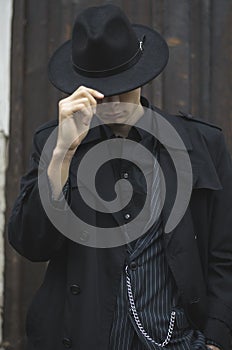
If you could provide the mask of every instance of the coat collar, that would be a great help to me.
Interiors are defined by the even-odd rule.
[[[173,116],[163,112],[158,107],[152,106],[149,102],[145,97],[141,96],[141,103],[146,109],[146,113],[143,117],[146,117],[146,115],[150,111],[151,120],[155,119],[155,115],[158,114],[174,127],[174,128],[180,136],[184,143],[187,150],[192,150],[192,144],[188,134],[181,121],[178,117]],[[99,117],[95,114],[91,121],[90,125],[90,129],[88,133],[84,139],[83,138],[82,144],[86,144],[92,142],[94,142],[102,138],[104,134],[109,138],[112,133],[109,126],[101,123]],[[175,148],[175,145],[171,139],[167,138],[161,142],[164,144],[162,145],[170,147]],[[139,127],[141,120],[138,120],[133,126],[138,126],[137,130],[142,138],[144,134],[144,130]]]
[[[191,163],[192,171],[192,192],[196,190],[203,189],[214,191],[220,190],[223,188],[219,178],[215,164],[212,155],[215,151],[213,147],[210,149],[210,143],[207,136],[203,134],[201,130],[198,126],[198,124],[189,124],[190,127],[187,129],[180,123],[184,123],[181,117],[179,123],[175,123],[186,145]],[[171,213],[176,196],[177,183],[176,180],[176,172],[173,163],[170,159],[168,151],[168,147],[161,147],[160,152],[160,165],[165,177],[166,191],[166,197],[162,212],[163,224],[165,226]],[[180,236],[180,232],[184,233],[185,231],[191,232],[192,235],[195,235],[191,216],[191,212],[189,204],[191,197],[185,207],[186,209],[182,212],[181,219],[176,227],[171,232],[164,234],[166,248],[172,240],[172,238]],[[191,141],[191,149],[189,146]]]
[[[144,106],[152,109],[153,113],[157,113],[169,123],[171,124],[180,136],[188,152],[191,161],[193,181],[192,190],[203,188],[214,190],[218,190],[222,189],[221,183],[216,171],[214,163],[206,141],[201,135],[199,128],[197,128],[195,124],[188,124],[180,117],[169,115],[160,110],[156,107],[150,105],[146,99],[142,97],[141,101]],[[166,196],[162,214],[163,224],[165,225],[169,217],[175,201],[177,184],[175,168],[169,154],[169,149],[176,148],[176,152],[180,151],[171,140],[167,138],[160,143],[160,166],[164,174],[166,187]],[[97,128],[93,127],[82,142],[83,146],[96,141],[102,138],[101,128]],[[165,240],[167,246],[176,230],[186,229],[186,220],[181,220],[174,230],[165,235]],[[113,170],[110,166],[109,172],[110,170],[109,176],[113,176]],[[187,202],[186,207],[186,212],[189,216],[189,207]],[[112,214],[117,222],[119,222],[117,215]],[[185,213],[183,211],[183,217],[186,217]],[[94,117],[92,120],[94,125]],[[104,128],[106,126],[100,125]]]

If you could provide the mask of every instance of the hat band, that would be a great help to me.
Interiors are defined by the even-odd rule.
[[[72,62],[73,67],[76,72],[79,73],[84,76],[91,77],[106,77],[120,73],[130,68],[136,64],[139,60],[143,53],[144,49],[143,45],[145,41],[145,34],[142,39],[142,41],[139,41],[139,48],[132,58],[131,58],[126,62],[122,64],[106,70],[102,70],[96,71],[86,70],[78,66]]]

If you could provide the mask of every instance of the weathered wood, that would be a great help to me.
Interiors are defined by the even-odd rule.
[[[232,153],[232,101],[231,97],[232,85],[232,72],[231,68],[232,58],[232,32],[231,28],[232,18],[232,1],[222,0],[220,2],[213,0],[212,3],[211,19],[212,17],[211,29],[211,53],[210,90],[211,94],[209,119],[222,126],[231,151]]]
[[[61,35],[62,37],[62,25],[63,21],[62,12],[62,8],[57,0],[51,0],[47,2],[48,10],[48,17],[47,48],[48,52],[47,59],[47,63],[55,50],[62,42]],[[57,90],[53,85],[48,82],[48,86],[47,90],[48,98],[47,112],[46,116],[47,120],[53,119],[57,118],[57,103],[63,94]],[[49,81],[47,73],[47,67],[46,69],[46,77],[47,81]]]
[[[23,110],[24,114],[23,125],[23,144],[24,154],[23,169],[26,171],[32,146],[32,139],[34,131],[39,125],[49,120],[48,114],[49,96],[47,92],[49,83],[47,77],[48,43],[48,2],[45,0],[39,1],[31,0],[26,3],[26,15],[27,23],[25,33],[24,60],[25,62],[23,81],[24,81],[24,101]],[[21,298],[23,318],[25,318],[29,303],[42,281],[44,273],[45,263],[35,264],[23,259],[21,264],[22,268],[21,285],[27,287],[21,290],[22,294]]]
[[[47,69],[47,40],[48,20],[47,1],[43,0],[43,1],[30,0],[27,4],[27,23],[26,30],[25,61],[26,63],[24,75],[24,112],[27,117],[24,120],[24,152],[25,156],[24,161],[24,167],[26,168],[31,147],[31,138],[33,130],[43,122],[48,121],[47,111],[48,101],[47,88],[48,90]]]
[[[9,156],[9,164],[6,176],[6,187],[7,191],[6,204],[6,223],[9,216],[10,211],[15,200],[15,195],[19,185],[19,176],[22,172],[23,136],[23,98],[22,100],[24,86],[23,85],[24,63],[24,39],[25,17],[25,0],[20,0],[14,3],[13,20],[13,25],[12,30],[13,34],[12,49],[12,60],[11,69],[12,73],[11,86],[11,110],[10,133]],[[5,277],[4,312],[3,335],[4,340],[3,344],[6,348],[16,349],[21,347],[23,342],[24,333],[22,321],[23,321],[22,312],[21,294],[22,289],[21,280],[21,262],[22,258],[9,246],[6,231],[5,248],[6,259],[5,262]]]
[[[165,29],[164,33],[170,48],[170,56],[169,63],[164,73],[164,102],[165,108],[171,112],[175,113],[180,109],[188,109],[189,103],[189,2],[185,0],[164,0],[164,13]]]
[[[11,72],[12,76],[11,83],[11,115],[10,136],[9,159],[9,165],[6,178],[7,198],[6,222],[7,222],[14,202],[19,189],[19,183],[20,177],[25,171],[28,163],[29,145],[31,144],[32,130],[34,126],[31,113],[27,110],[27,97],[30,101],[30,92],[33,92],[34,81],[31,87],[32,91],[25,86],[25,72],[29,66],[25,58],[26,44],[28,43],[26,29],[28,25],[27,10],[26,2],[24,0],[14,1],[12,36],[12,59]],[[5,277],[4,324],[3,334],[4,338],[4,348],[24,350],[25,346],[25,317],[29,302],[39,285],[44,271],[44,264],[39,264],[35,265],[27,261],[23,258],[10,247],[7,238],[7,224],[6,227],[6,242],[5,246],[6,258]],[[37,53],[39,49],[39,41],[33,40],[37,42]],[[41,118],[38,117],[37,123],[41,124]],[[42,90],[40,89],[36,99],[40,96]],[[40,75],[37,75],[37,81],[40,82]],[[36,103],[33,111],[36,115]],[[28,53],[30,56],[30,49]]]
[[[151,0],[151,27],[156,30],[162,35],[164,36],[164,4],[163,0],[159,0],[153,1]],[[163,72],[151,82],[151,102],[160,108],[163,108],[163,86],[164,72]]]
[[[190,112],[194,115],[199,116],[200,112],[200,107],[199,102],[201,98],[201,76],[200,72],[201,54],[201,39],[202,35],[201,31],[201,27],[199,24],[199,19],[201,16],[201,0],[195,1],[190,1],[190,23],[189,21],[190,28],[190,54],[189,58],[190,72],[190,77],[189,81],[190,87],[190,101],[189,105],[188,112]]]
[[[210,75],[211,63],[210,59],[211,33],[211,0],[205,0],[201,2],[201,8],[199,24],[200,26],[200,51],[199,55],[200,55],[199,59],[200,63],[200,72],[199,93],[199,113],[202,118],[207,119],[209,118],[210,102],[211,104],[210,97]]]

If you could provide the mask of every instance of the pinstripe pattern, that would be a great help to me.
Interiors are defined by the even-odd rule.
[[[178,305],[179,299],[176,290],[174,281],[170,272],[163,253],[162,236],[162,225],[160,224],[159,229],[155,231],[154,226],[144,239],[140,239],[140,243],[137,242],[133,252],[128,246],[128,266],[132,261],[137,263],[137,269],[130,271],[130,276],[134,293],[135,303],[143,326],[150,336],[156,341],[161,342],[166,338],[169,322],[170,312],[175,308],[177,316],[175,329],[170,343],[167,349],[183,350],[195,348],[204,348],[204,336],[199,332],[188,329],[188,324],[183,311]],[[126,280],[125,272],[123,273],[121,281],[120,292],[118,296],[113,324],[111,333],[110,346],[110,350],[117,350],[115,349],[128,350],[156,349],[160,348],[148,341],[141,335],[130,312],[127,299]]]
[[[134,267],[129,268],[129,272],[132,285],[133,294],[137,310],[144,329],[156,342],[162,342],[166,337],[170,319],[170,314],[172,310],[176,310],[176,322],[171,340],[166,348],[178,350],[205,349],[205,339],[203,334],[199,331],[190,330],[188,323],[183,310],[180,306],[180,301],[174,279],[169,269],[164,253],[162,236],[163,230],[161,219],[158,219],[150,229],[143,236],[127,245],[127,263],[130,267],[133,261]],[[126,277],[125,270],[122,275],[119,294],[118,294],[112,326],[109,347],[110,350],[152,350],[160,348],[144,338],[137,326],[129,307],[129,303],[127,298]],[[154,215],[158,210],[160,204],[159,197],[159,178],[157,164],[155,162],[153,174],[153,186],[150,192],[151,210],[150,215]],[[158,148],[154,139],[140,132],[141,138],[140,142],[158,156]],[[138,182],[139,176],[136,177],[136,169],[129,172],[135,175],[133,179],[130,179],[135,193],[138,187],[141,194],[141,183]],[[133,138],[136,132],[132,129],[127,138]],[[118,165],[114,170],[120,172]],[[129,211],[133,214],[133,208]],[[138,135],[136,137],[138,141]]]

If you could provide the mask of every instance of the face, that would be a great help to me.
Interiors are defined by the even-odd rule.
[[[141,88],[137,88],[137,89],[121,94],[103,98],[102,100],[98,102],[97,108],[97,112],[100,118],[104,121],[115,123],[123,123],[130,119],[134,112],[140,104]]]

